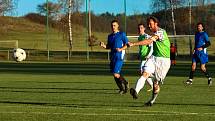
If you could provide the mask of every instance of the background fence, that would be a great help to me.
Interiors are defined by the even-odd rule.
[[[1,28],[0,29],[0,60],[11,60],[12,50],[15,48],[13,43],[8,43],[7,48],[3,42],[4,40],[18,40],[19,47],[27,51],[27,60],[44,61],[63,61],[84,60],[108,60],[108,50],[105,50],[98,46],[98,41],[106,41],[109,33],[111,32],[110,23],[113,19],[118,19],[120,22],[120,28],[128,34],[126,35],[137,35],[137,25],[141,22],[146,23],[146,18],[151,15],[155,16],[160,20],[160,24],[162,28],[166,29],[169,35],[194,35],[196,30],[195,24],[201,20],[205,25],[206,30],[209,34],[212,46],[208,48],[210,57],[215,55],[213,40],[215,35],[214,22],[210,22],[215,20],[215,0],[179,0],[181,1],[173,0],[169,1],[157,0],[136,0],[136,3],[132,0],[111,0],[107,1],[103,0],[71,0],[73,1],[71,13],[72,35],[72,42],[69,36],[68,22],[69,11],[68,0],[44,0],[34,7],[39,11],[30,12],[20,16],[17,5],[23,3],[16,0],[10,0],[14,8],[1,14],[0,21]],[[171,42],[177,44],[179,59],[182,58],[190,59],[189,55],[190,44],[193,44],[193,37],[183,36],[179,37],[170,37]],[[135,59],[135,55],[138,53],[138,48],[129,48],[127,51],[127,59]],[[173,9],[175,28],[173,23],[171,13]],[[128,38],[132,41],[136,41],[136,39]]]

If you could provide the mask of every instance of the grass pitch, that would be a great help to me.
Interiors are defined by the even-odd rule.
[[[185,86],[182,82],[187,79],[190,70],[190,63],[182,62],[171,68],[167,77],[155,104],[151,107],[144,107],[144,103],[150,98],[152,92],[147,92],[147,86],[141,91],[138,100],[133,100],[130,94],[121,95],[117,94],[116,86],[109,71],[108,63],[104,62],[96,63],[43,63],[18,63],[0,62],[0,121],[124,121],[138,121],[142,120],[147,121],[200,121],[215,121],[215,91],[214,84],[211,88],[207,86],[207,79],[197,70],[193,85]],[[130,87],[134,87],[137,77],[136,72],[139,65],[136,63],[126,62],[123,71],[126,78],[130,83]],[[208,66],[209,71],[214,75],[215,69],[215,63],[209,63]]]

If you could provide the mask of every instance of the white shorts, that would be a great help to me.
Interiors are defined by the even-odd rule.
[[[146,61],[147,60],[143,60],[140,62],[140,66],[139,69],[141,73],[143,73]]]
[[[145,63],[144,67],[144,71],[150,74],[151,74],[151,76],[155,77],[156,80],[161,82],[162,84],[164,79],[165,78],[168,71],[170,67],[170,58],[166,58],[160,57],[151,56]]]

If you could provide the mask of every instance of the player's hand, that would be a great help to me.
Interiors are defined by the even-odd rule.
[[[195,52],[195,51],[194,49],[192,54],[196,53]]]
[[[203,48],[201,47],[196,49],[199,51],[203,50]]]
[[[104,42],[100,42],[100,46],[104,48],[105,48],[105,46]]]
[[[134,45],[134,43],[130,42],[128,42],[129,47],[135,46]]]
[[[120,48],[116,48],[117,51],[120,52],[123,50]]]

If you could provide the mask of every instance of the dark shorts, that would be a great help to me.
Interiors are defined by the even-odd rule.
[[[176,60],[176,58],[175,53],[170,53],[170,60]]]

